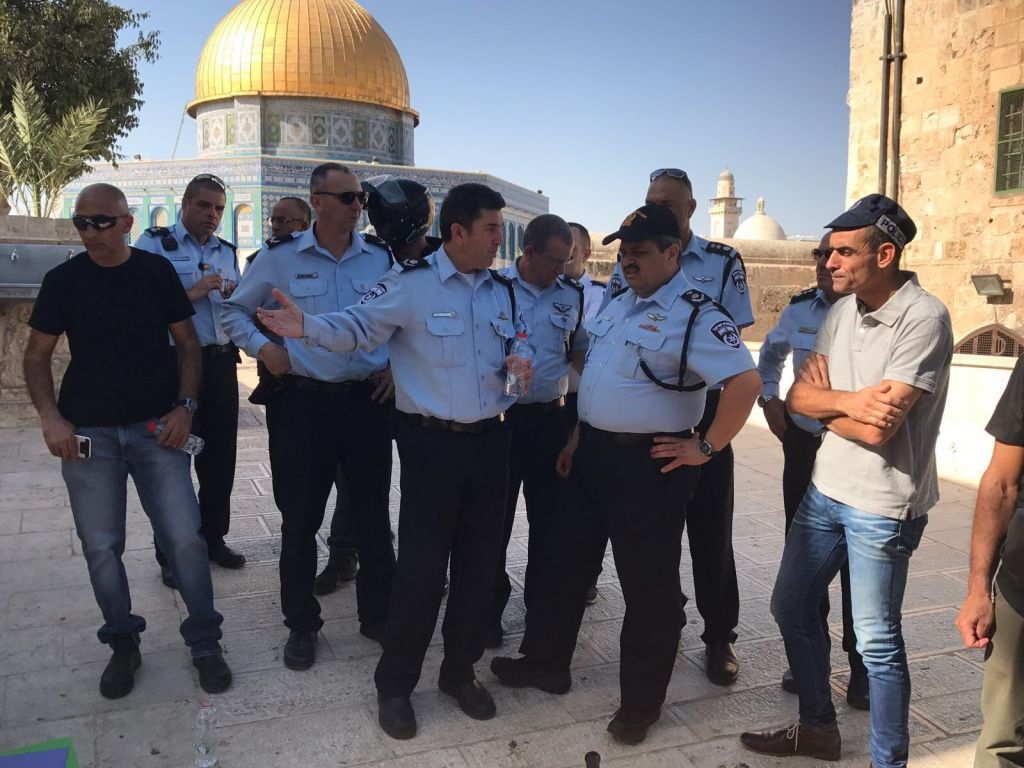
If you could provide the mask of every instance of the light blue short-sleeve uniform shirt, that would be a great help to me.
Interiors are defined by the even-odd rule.
[[[384,344],[389,344],[398,410],[467,424],[499,416],[517,400],[504,394],[505,358],[516,328],[510,292],[511,284],[497,279],[488,269],[465,274],[456,269],[444,247],[407,267],[397,267],[379,280],[358,304],[339,312],[315,315],[306,310],[303,344],[315,345],[329,354],[372,350]]]
[[[210,270],[218,272],[225,281],[229,280],[238,285],[240,276],[235,247],[213,234],[202,245],[190,234],[180,220],[167,230],[177,247],[169,248],[164,245],[164,237],[154,231],[146,230],[133,245],[137,248],[164,256],[173,266],[185,290],[189,290]],[[224,299],[221,291],[215,290],[192,303],[195,310],[192,320],[201,346],[226,345],[230,340],[221,322],[220,312]]]
[[[752,357],[740,340],[738,328],[716,305],[693,287],[682,270],[645,300],[629,289],[617,296],[586,326],[590,337],[590,345],[580,384],[578,406],[580,420],[602,430],[625,433],[657,433],[680,432],[698,424],[704,412],[707,388],[718,386],[727,379],[754,368]],[[659,386],[644,372],[641,362],[663,383],[678,385],[684,336],[695,305],[683,295],[696,298],[697,314],[690,336],[683,386],[705,381],[706,386],[692,391],[676,391]]]
[[[564,396],[568,392],[571,353],[585,351],[587,347],[587,335],[582,326],[582,290],[578,285],[563,276],[543,290],[525,281],[519,273],[518,262],[500,271],[503,275],[512,281],[516,294],[518,311],[530,329],[529,342],[534,349],[533,376],[528,392],[517,401],[522,404],[547,403]]]
[[[274,308],[278,306],[271,295],[271,289],[277,288],[289,296],[305,312],[311,315],[338,312],[360,301],[392,267],[392,258],[386,249],[367,242],[359,233],[353,232],[351,245],[338,260],[316,240],[315,225],[283,241],[264,248],[248,267],[239,286],[223,306],[222,323],[235,344],[255,358],[262,346],[270,341],[282,341],[269,337],[256,326],[254,318],[257,307]],[[388,349],[385,343],[370,349],[353,349],[341,354],[299,339],[284,339],[283,343],[290,357],[293,374],[327,382],[358,381],[384,369],[388,362]]]

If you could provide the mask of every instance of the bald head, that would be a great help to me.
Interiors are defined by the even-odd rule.
[[[125,195],[120,189],[112,185],[104,183],[96,183],[87,186],[79,193],[75,205],[75,212],[80,215],[90,215],[103,214],[111,216],[121,216],[129,214],[129,209]]]

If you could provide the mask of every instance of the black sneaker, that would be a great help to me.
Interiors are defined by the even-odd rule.
[[[193,664],[198,671],[200,685],[205,692],[212,694],[222,693],[230,687],[233,677],[230,669],[224,659],[222,653],[218,653],[193,658]]]
[[[107,699],[116,699],[124,697],[133,690],[135,673],[141,665],[141,656],[136,638],[129,636],[115,637],[111,643],[113,654],[101,676],[100,685],[100,694]]]
[[[242,568],[246,563],[246,559],[244,555],[232,549],[226,543],[220,542],[215,544],[210,544],[208,548],[209,556],[209,560],[224,568],[233,570]]]
[[[606,728],[616,742],[631,746],[639,744],[645,740],[649,729],[660,717],[660,711],[647,714],[633,714],[625,713],[619,708]]]
[[[408,696],[385,697],[378,694],[378,719],[382,729],[390,736],[395,739],[404,740],[413,738],[417,732],[417,724],[415,714]]]
[[[284,647],[283,660],[286,667],[292,670],[299,671],[308,669],[315,663],[318,638],[318,632],[304,632],[296,630],[292,630]]]

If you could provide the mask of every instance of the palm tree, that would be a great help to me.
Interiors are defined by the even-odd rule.
[[[16,206],[38,217],[50,217],[59,201],[62,190],[71,182],[88,170],[87,161],[99,157],[105,148],[97,135],[107,111],[100,103],[90,100],[64,114],[58,123],[47,116],[38,92],[27,81],[19,79],[14,84],[10,111],[0,113],[0,199],[6,197]]]

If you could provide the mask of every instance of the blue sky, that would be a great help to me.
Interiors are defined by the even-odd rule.
[[[789,234],[815,235],[845,204],[850,0],[630,0],[520,0],[500,4],[478,0],[362,0],[397,45],[409,75],[413,105],[423,119],[416,133],[416,163],[423,166],[486,171],[549,195],[552,211],[599,231],[610,231],[642,200],[649,170],[667,165],[685,168],[693,178],[699,206],[693,222],[698,233],[707,230],[707,203],[720,171],[732,168],[747,216],[759,195]],[[151,14],[146,28],[162,30],[161,59],[142,69],[145,88],[140,127],[121,144],[123,153],[157,160],[170,157],[184,105],[193,95],[195,65],[207,35],[234,3],[230,0],[146,0],[128,4]],[[185,117],[177,157],[196,155],[194,121]]]

